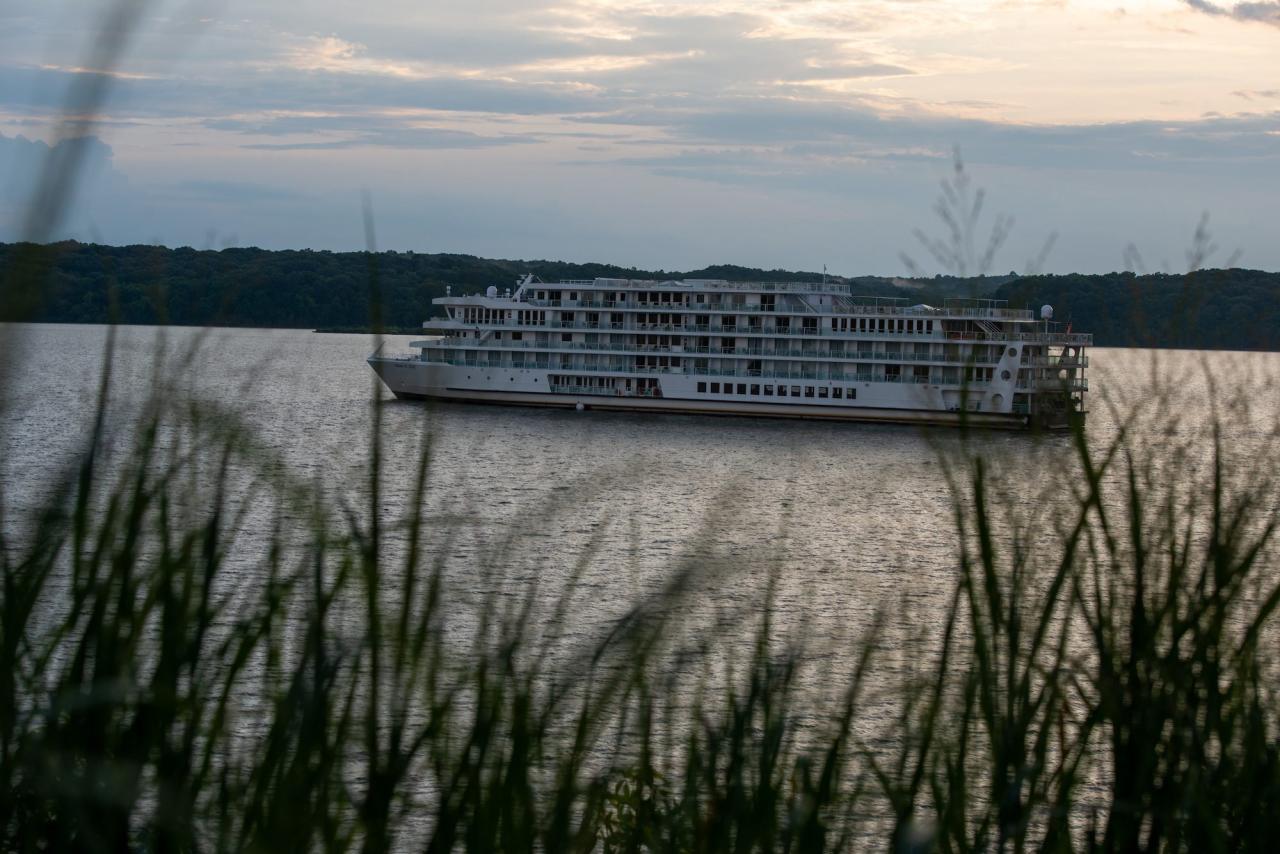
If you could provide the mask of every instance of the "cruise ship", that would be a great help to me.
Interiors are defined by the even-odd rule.
[[[526,274],[511,288],[434,299],[445,315],[424,322],[425,338],[410,343],[410,354],[374,353],[367,361],[398,398],[598,409],[1008,427],[1063,428],[1083,417],[1089,335],[1060,329],[1047,305],[1037,314],[994,300],[949,300],[941,307],[894,299],[854,296],[847,282],[740,282],[700,279],[662,281],[606,278],[548,283]]]

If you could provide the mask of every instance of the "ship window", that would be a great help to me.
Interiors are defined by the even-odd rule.
[[[562,333],[562,342],[572,342],[572,333]]]
[[[857,393],[855,388],[850,388],[847,395],[848,399],[856,399]]]
[[[773,396],[774,391],[774,387],[771,385],[765,385],[763,388],[764,396]]]
[[[805,386],[805,397],[810,397],[810,398],[814,397],[815,393],[814,387],[810,386]]]
[[[801,397],[801,386],[790,386],[790,396],[795,397]]]
[[[720,393],[720,383],[711,383],[711,393]]]
[[[753,395],[760,395],[760,386],[757,384],[752,384],[749,392]]]
[[[517,341],[522,340],[523,333],[518,331],[512,332],[511,336],[512,340],[516,340]]]
[[[818,392],[818,397],[823,398],[827,398],[829,394],[829,391],[827,387],[819,387]]]
[[[843,389],[840,387],[836,387],[832,389],[832,397],[835,399],[842,399],[843,395]]]
[[[578,297],[577,292],[570,292],[567,297],[571,300],[577,300]]]
[[[697,392],[701,393],[705,393],[707,389],[707,382],[698,382],[697,385]]]
[[[737,384],[737,393],[741,395],[745,395],[747,393],[746,388],[746,384]]]

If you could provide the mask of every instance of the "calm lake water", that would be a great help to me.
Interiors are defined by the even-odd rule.
[[[583,564],[568,631],[587,637],[668,580],[684,556],[698,555],[721,569],[708,579],[693,606],[705,617],[718,616],[738,643],[746,638],[770,569],[779,569],[778,608],[789,628],[833,655],[853,641],[880,607],[890,614],[890,632],[936,632],[956,576],[955,516],[942,462],[962,443],[957,430],[758,419],[608,413],[398,402],[377,386],[364,360],[373,347],[370,337],[289,330],[165,330],[169,352],[200,348],[186,375],[195,393],[239,412],[294,475],[358,506],[366,500],[371,395],[378,395],[385,426],[388,481],[383,511],[394,516],[410,490],[424,431],[434,439],[430,498],[433,544],[468,590],[514,590],[535,581],[556,590]],[[20,340],[17,363],[8,380],[0,436],[0,483],[11,507],[33,501],[54,473],[74,459],[84,439],[101,371],[106,328],[52,325],[0,328]],[[1092,442],[1104,442],[1116,426],[1103,397],[1123,404],[1149,394],[1152,368],[1185,375],[1171,404],[1185,410],[1189,426],[1208,418],[1206,375],[1228,378],[1280,376],[1280,354],[1200,354],[1094,349],[1089,374]],[[992,433],[975,439],[1004,470],[1025,473],[1025,488],[1014,500],[1044,501],[1040,484],[1069,458],[1069,437]],[[116,379],[117,398],[143,399],[151,385],[159,329],[121,328]],[[1259,382],[1259,422],[1235,424],[1227,440],[1246,444],[1280,414],[1274,386]],[[391,338],[388,349],[402,348],[409,338]]]

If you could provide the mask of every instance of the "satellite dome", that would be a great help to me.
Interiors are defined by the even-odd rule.
[[[1051,305],[1046,304],[1041,307],[1040,315],[1043,320],[1051,320],[1055,311]]]
[[[486,296],[489,298],[496,298],[498,294],[498,290],[496,286],[489,286],[486,291]]]

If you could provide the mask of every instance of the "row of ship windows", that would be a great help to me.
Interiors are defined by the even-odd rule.
[[[633,292],[635,304],[644,305],[685,305],[694,304],[706,304],[713,301],[708,301],[705,293],[650,292],[641,290]],[[578,291],[536,290],[533,298],[540,300],[558,300],[566,298],[572,302],[578,301],[579,295]],[[602,292],[603,299],[621,304],[627,301],[628,291],[609,292]],[[775,301],[775,294],[761,294],[761,304],[767,306],[772,306]],[[592,292],[583,292],[583,300],[591,300]]]
[[[840,387],[760,384],[705,382],[697,382],[697,392],[716,394],[815,398],[824,399],[856,399],[856,388],[844,388]]]
[[[914,334],[932,334],[934,327],[933,320],[905,318],[863,317],[833,317],[828,328],[838,332],[890,332]],[[518,325],[544,325],[546,312],[493,310],[467,307],[456,311],[451,317],[464,323],[489,324],[503,324],[511,313]],[[633,322],[682,327],[682,316],[671,314],[641,315],[633,317]],[[800,328],[817,330],[819,317],[800,317]],[[710,315],[698,315],[694,317],[694,326],[711,328]],[[791,317],[783,315],[775,318],[775,328],[790,329]],[[559,322],[572,323],[577,321],[574,312],[559,312]],[[585,323],[600,323],[598,312],[587,312]],[[748,327],[763,329],[759,317],[748,317]],[[611,314],[611,323],[624,324],[623,314]]]

